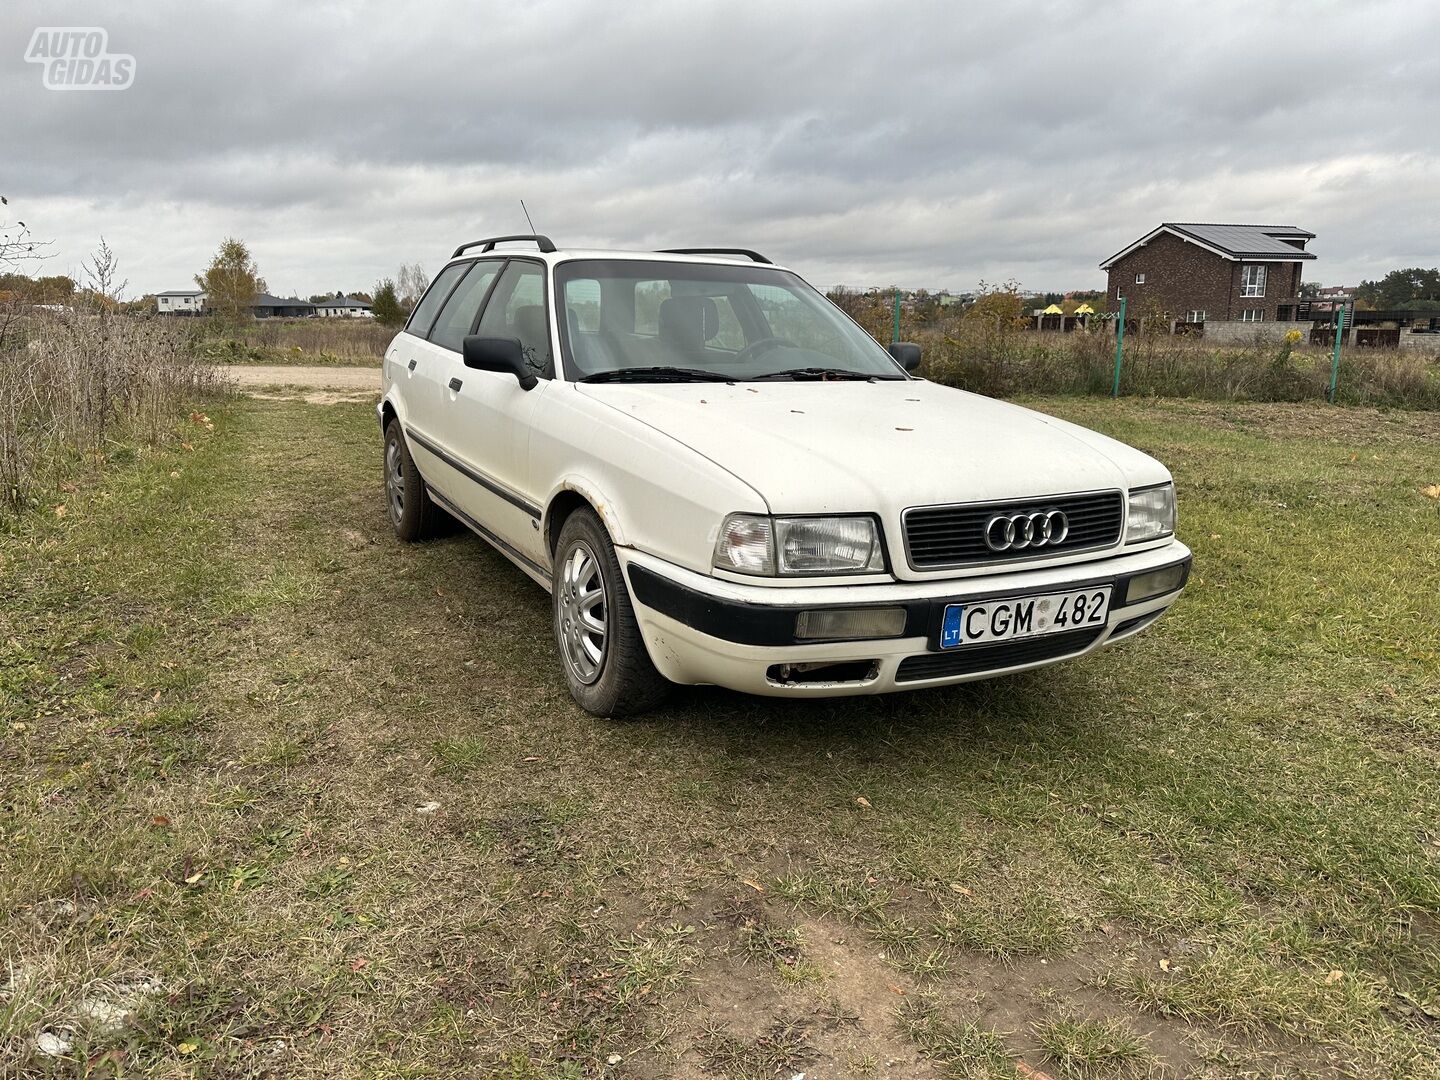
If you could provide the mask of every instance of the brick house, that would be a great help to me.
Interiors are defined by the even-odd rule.
[[[1127,313],[1131,318],[1157,309],[1182,322],[1201,323],[1208,321],[1270,322],[1291,316],[1301,284],[1301,264],[1317,257],[1304,249],[1315,234],[1292,226],[1164,223],[1099,265],[1108,272],[1107,311],[1118,312],[1121,296],[1128,300]]]

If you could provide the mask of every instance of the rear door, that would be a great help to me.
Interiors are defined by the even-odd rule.
[[[411,454],[427,483],[439,488],[442,475],[441,461],[425,448],[421,440],[434,430],[441,393],[436,382],[438,371],[426,339],[439,313],[456,286],[471,268],[472,262],[447,264],[436,276],[412,313],[404,331],[395,338],[387,351],[384,366],[385,392],[396,387]]]

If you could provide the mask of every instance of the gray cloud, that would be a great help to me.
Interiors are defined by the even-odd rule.
[[[460,239],[521,228],[520,196],[557,241],[613,246],[724,242],[764,248],[816,281],[960,288],[1012,276],[1035,288],[1092,287],[1104,281],[1096,263],[1163,219],[1292,221],[1318,232],[1312,278],[1346,284],[1402,264],[1440,264],[1440,162],[1429,113],[1440,96],[1440,59],[1423,44],[1440,30],[1440,11],[1422,0],[1364,5],[1138,2],[949,4],[771,3],[279,3],[168,6],[11,1],[0,13],[0,100],[7,102],[0,188],[39,233],[57,238],[56,270],[75,268],[104,232],[138,291],[184,285],[227,233],[247,239],[273,289],[303,292],[365,285],[407,260],[437,266]],[[122,93],[48,92],[22,54],[36,25],[104,25],[112,48],[136,56],[135,85]]]

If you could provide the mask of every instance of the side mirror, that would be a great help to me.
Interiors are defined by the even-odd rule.
[[[462,348],[463,363],[470,368],[514,375],[522,389],[528,391],[538,383],[537,377],[524,361],[521,342],[515,338],[491,338],[474,335],[464,337]]]
[[[914,372],[921,363],[921,347],[917,344],[906,342],[893,342],[887,346],[888,353],[908,372]]]

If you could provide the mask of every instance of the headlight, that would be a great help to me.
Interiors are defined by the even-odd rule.
[[[1129,495],[1126,534],[1126,544],[1158,539],[1174,533],[1176,514],[1173,482],[1162,485],[1131,491]]]
[[[713,563],[715,567],[755,575],[812,575],[883,572],[885,565],[879,530],[873,518],[852,516],[773,518],[761,515],[731,514],[724,520],[717,537]]]

